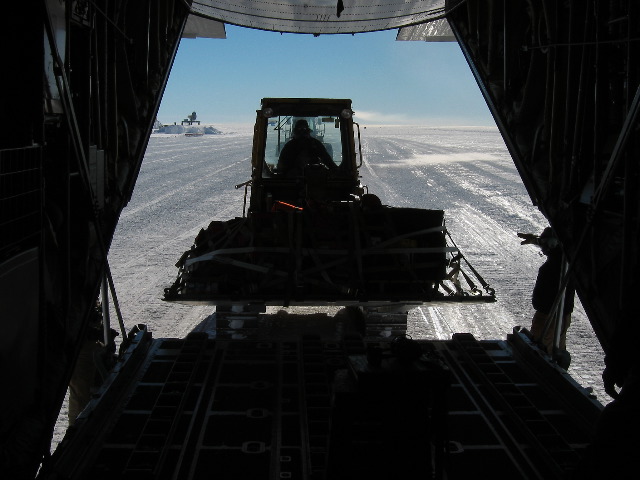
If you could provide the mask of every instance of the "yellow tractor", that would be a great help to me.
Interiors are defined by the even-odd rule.
[[[165,290],[165,300],[189,304],[338,305],[403,305],[437,301],[493,301],[494,292],[466,261],[445,230],[443,210],[388,207],[359,183],[359,171],[362,161],[359,126],[354,122],[350,99],[264,98],[257,114],[254,132],[251,179],[235,188],[246,188],[243,216],[227,221],[214,221],[196,237],[194,244],[178,261],[179,275],[174,284]],[[471,270],[471,274],[464,273],[463,264]],[[480,290],[473,278],[485,289]]]

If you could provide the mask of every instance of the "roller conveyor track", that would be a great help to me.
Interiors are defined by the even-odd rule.
[[[491,426],[492,434],[496,435],[497,442],[484,439],[476,446],[466,445],[465,450],[476,448],[485,450],[492,444],[496,445],[494,455],[508,457],[510,461],[502,461],[503,466],[512,466],[514,478],[564,478],[578,465],[589,440],[589,422],[573,409],[578,406],[571,403],[580,392],[565,385],[566,390],[558,391],[545,381],[544,375],[557,376],[562,374],[549,364],[544,364],[541,357],[538,365],[527,362],[509,347],[516,345],[501,345],[495,342],[479,342],[471,334],[454,334],[452,342],[447,342],[446,354],[459,382],[459,386],[474,403],[476,416]],[[449,411],[450,418],[455,418],[456,412]],[[515,341],[522,342],[519,338],[511,338]],[[458,414],[464,417],[464,412]]]
[[[301,479],[408,478],[496,478],[564,478],[583,457],[600,405],[581,391],[566,374],[546,362],[518,332],[509,336],[509,341],[478,341],[469,334],[456,334],[451,341],[418,341],[423,353],[418,361],[403,361],[393,354],[393,343],[349,333],[327,336],[314,333],[267,341],[255,337],[242,340],[212,339],[200,332],[181,340],[167,339],[153,340],[147,334],[148,352],[144,361],[122,368],[118,377],[129,376],[128,389],[106,389],[101,398],[78,419],[78,427],[66,437],[41,477],[53,472],[70,478],[237,479]]]

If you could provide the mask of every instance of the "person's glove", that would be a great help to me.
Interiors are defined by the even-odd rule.
[[[517,233],[518,237],[522,238],[523,240],[520,245],[531,244],[538,244],[538,236],[534,234],[528,233]]]

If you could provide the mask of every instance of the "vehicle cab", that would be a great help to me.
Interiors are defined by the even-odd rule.
[[[292,208],[304,209],[313,203],[356,200],[362,193],[357,173],[362,160],[357,161],[356,146],[351,100],[343,99],[264,98],[256,119],[252,157],[252,171],[250,213],[266,212],[281,208],[284,203]],[[301,148],[294,148],[297,141],[312,146],[311,152],[300,153]],[[304,140],[299,140],[300,134],[296,134],[296,126],[305,125]]]

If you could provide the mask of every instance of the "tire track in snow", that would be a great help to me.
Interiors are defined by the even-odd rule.
[[[362,175],[363,185],[367,186],[369,192],[373,193],[379,197],[383,204],[388,204],[396,206],[401,206],[405,201],[404,197],[396,192],[395,188],[386,181],[382,179],[376,170],[382,161],[372,161],[372,159],[379,156],[383,157],[395,155],[394,150],[389,148],[383,143],[371,142],[372,146],[368,143],[363,146],[363,164],[369,175]],[[384,148],[387,150],[383,152],[379,151],[380,148]],[[372,185],[378,187],[379,191],[372,187]]]
[[[131,204],[122,214],[110,253],[113,274],[124,315],[137,323],[146,323],[155,336],[172,337],[187,332],[212,312],[212,306],[192,307],[166,303],[162,300],[163,290],[174,281],[178,270],[174,265],[182,252],[190,248],[197,233],[215,219],[225,220],[242,215],[242,193],[232,188],[250,173],[250,158],[246,157],[247,144],[250,152],[251,136],[237,137],[221,145],[214,142],[200,142],[195,148],[183,139],[173,142],[175,148],[166,149],[165,138],[151,138]],[[216,148],[215,161],[211,160],[210,148]],[[139,246],[132,252],[131,245]],[[186,159],[177,161],[178,156]]]
[[[183,194],[183,190],[202,183],[211,178],[214,178],[224,171],[230,169],[234,169],[238,168],[240,164],[246,164],[250,165],[251,158],[245,158],[200,177],[185,183],[181,184],[179,189],[174,189],[162,195],[153,198],[144,203],[137,205],[132,208],[125,208],[121,216],[121,220],[125,220],[129,217],[136,214],[142,210],[145,210],[172,197]]]

